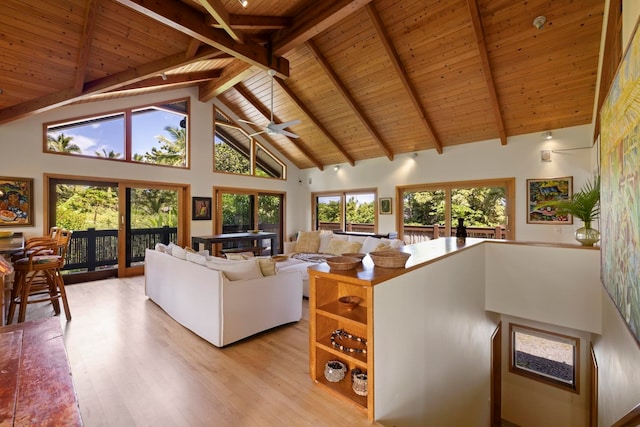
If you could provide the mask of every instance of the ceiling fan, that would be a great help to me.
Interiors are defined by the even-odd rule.
[[[271,102],[270,115],[271,113],[270,121],[267,125],[262,131],[254,133],[248,136],[255,136],[263,133],[267,133],[269,135],[275,135],[275,134],[287,136],[293,138],[298,138],[299,136],[292,132],[285,130],[285,128],[295,125],[302,122],[298,119],[278,124],[275,123],[273,117],[273,81],[276,71],[271,69],[267,71],[271,79]],[[250,121],[239,119],[239,121],[257,126],[261,126]]]

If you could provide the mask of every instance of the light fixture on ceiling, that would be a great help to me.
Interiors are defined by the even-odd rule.
[[[533,25],[539,30],[543,28],[543,27],[546,22],[546,17],[542,15],[537,17],[533,20]]]
[[[418,156],[418,153],[414,152],[410,154],[410,156],[413,160],[414,159]]]
[[[333,169],[333,170],[337,172],[340,168],[340,167],[339,165],[335,165]]]
[[[551,131],[545,131],[542,135],[544,139],[549,140],[553,138],[552,133]]]
[[[241,5],[246,8],[248,5],[248,0],[238,0]]]
[[[163,72],[161,75],[162,80],[165,81],[167,80],[167,76],[166,73]]]

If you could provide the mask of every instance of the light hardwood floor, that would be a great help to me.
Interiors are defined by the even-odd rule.
[[[220,349],[203,340],[174,321],[144,295],[144,277],[111,279],[68,286],[67,291],[73,319],[68,322],[60,316],[74,381],[85,426],[370,426],[363,411],[333,396],[313,383],[309,376],[308,359],[308,300],[303,300],[303,318],[300,322],[279,327]],[[51,305],[29,306],[27,320],[52,316]]]

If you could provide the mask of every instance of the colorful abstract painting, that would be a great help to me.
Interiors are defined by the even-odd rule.
[[[636,28],[632,40],[618,70],[601,112],[601,228],[602,236],[601,247],[602,281],[608,292],[631,331],[640,344],[640,34]]]
[[[573,177],[564,177],[560,178],[532,179],[527,179],[527,223],[532,224],[573,224],[573,219],[571,215],[557,213],[556,208],[546,204],[550,202],[565,201],[571,198],[573,190]]]

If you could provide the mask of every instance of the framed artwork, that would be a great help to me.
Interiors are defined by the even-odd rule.
[[[192,220],[211,220],[211,209],[212,197],[192,197]]]
[[[607,292],[625,323],[640,346],[640,260],[638,252],[640,247],[640,116],[638,112],[638,102],[640,91],[640,34],[637,23],[629,46],[620,64],[600,113],[601,121],[600,147],[601,205],[600,225],[601,237],[601,280]]]
[[[382,214],[391,214],[392,212],[392,198],[380,198],[379,201],[379,213]]]
[[[570,215],[561,215],[557,213],[555,208],[550,206],[545,206],[546,203],[554,201],[567,200],[571,198],[573,190],[573,177],[562,177],[560,178],[534,179],[527,179],[527,223],[532,224],[573,224],[573,217]]]
[[[0,226],[16,227],[19,226],[34,225],[33,210],[33,178],[0,177]]]

